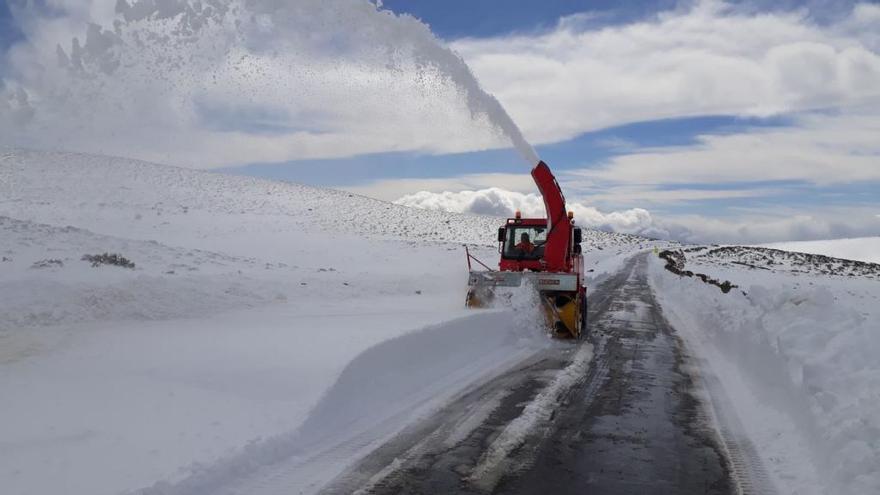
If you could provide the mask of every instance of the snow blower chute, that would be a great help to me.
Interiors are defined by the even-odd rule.
[[[587,313],[586,288],[583,283],[583,260],[581,252],[582,231],[575,224],[572,213],[566,211],[565,200],[557,181],[546,164],[542,160],[532,169],[531,174],[543,198],[547,218],[521,218],[519,211],[498,230],[498,251],[501,255],[498,270],[494,270],[478,260],[466,249],[469,271],[469,288],[466,300],[467,307],[486,307],[494,299],[497,287],[519,287],[527,281],[538,290],[548,326],[557,337],[579,338],[587,329]],[[471,260],[483,266],[486,270],[471,270]]]

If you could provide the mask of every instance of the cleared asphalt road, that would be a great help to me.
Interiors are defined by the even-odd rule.
[[[743,448],[724,440],[724,432],[717,432],[706,418],[709,405],[699,402],[682,343],[663,316],[647,280],[647,253],[630,259],[621,271],[590,292],[590,341],[579,344],[555,346],[521,364],[518,368],[471,390],[430,418],[412,426],[368,456],[326,488],[324,493],[421,494],[451,493],[558,494],[721,494],[754,492],[740,461]]]

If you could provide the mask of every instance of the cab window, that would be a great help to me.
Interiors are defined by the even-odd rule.
[[[539,226],[510,226],[507,229],[503,253],[504,258],[535,260],[533,259],[540,259],[543,255],[547,232],[545,227]]]

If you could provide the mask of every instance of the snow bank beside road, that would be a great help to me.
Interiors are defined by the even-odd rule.
[[[179,480],[194,463],[205,466],[236,452],[256,438],[268,438],[297,428],[351,361],[367,348],[429,324],[436,324],[469,314],[465,309],[438,304],[438,299],[412,294],[350,298],[341,310],[336,300],[303,299],[259,308],[225,312],[211,317],[154,321],[95,322],[36,329],[9,338],[9,342],[30,342],[16,360],[1,364],[0,396],[16,398],[4,404],[0,433],[0,476],[4,494],[53,493],[114,494],[163,480]],[[448,359],[445,354],[421,359]],[[468,353],[466,347],[446,353]],[[355,402],[346,409],[354,412],[359,407]]]
[[[273,493],[310,493],[316,491],[360,457],[416,419],[427,416],[467,386],[503,372],[506,368],[550,344],[550,340],[519,324],[517,316],[511,311],[484,311],[384,341],[363,352],[350,362],[296,431],[253,442],[240,452],[207,466],[195,465],[187,477],[173,483],[161,482],[138,492],[142,495],[173,495],[226,494],[257,495]]]
[[[744,289],[725,294],[692,278],[678,277],[664,270],[660,259],[652,263],[652,282],[667,316],[721,383],[781,493],[816,494],[834,493],[855,495],[880,492],[880,312],[880,284],[873,280],[783,273],[744,268],[714,268],[710,274],[730,280]]]

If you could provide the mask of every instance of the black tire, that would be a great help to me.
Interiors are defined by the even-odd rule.
[[[588,302],[585,289],[582,299],[581,304],[581,330],[579,334],[579,338],[582,339],[586,338],[589,334],[588,319]]]

